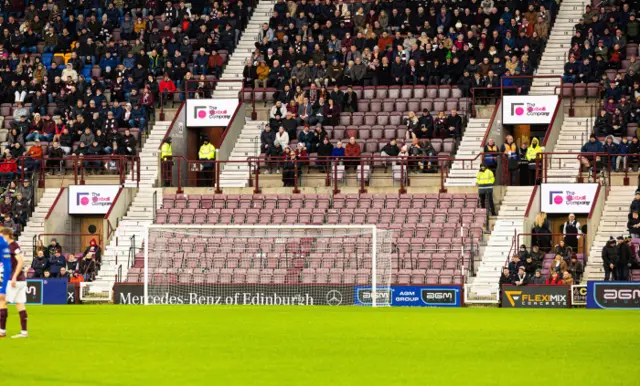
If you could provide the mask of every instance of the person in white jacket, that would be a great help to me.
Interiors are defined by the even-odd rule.
[[[276,133],[276,135],[274,143],[279,142],[282,148],[284,148],[288,146],[290,140],[289,137],[288,133],[283,129],[285,128],[281,126],[279,129],[278,133]]]
[[[78,78],[78,74],[76,70],[74,70],[71,63],[67,63],[66,67],[62,72],[61,77],[63,82],[67,82],[68,78],[69,76],[73,82],[77,82]]]
[[[283,105],[281,101],[277,101],[275,105],[271,108],[269,117],[271,118],[269,119],[273,119],[277,116],[275,115],[280,115],[281,119],[285,117],[287,112],[287,109],[285,105]]]

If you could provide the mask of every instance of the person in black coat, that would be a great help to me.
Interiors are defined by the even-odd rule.
[[[342,101],[343,111],[348,112],[357,112],[358,110],[357,100],[357,96],[352,87],[348,86],[347,90],[344,94],[343,100]]]
[[[504,267],[503,270],[501,277],[500,275],[499,284],[501,288],[504,285],[511,285],[513,282],[513,277],[510,272],[510,270],[508,267]]]
[[[327,170],[328,165],[329,167],[329,162],[324,160],[330,157],[334,147],[330,142],[328,137],[326,135],[321,142],[317,148],[317,154],[319,158],[316,164],[320,172],[325,173]]]
[[[616,266],[618,262],[618,258],[616,244],[615,246],[616,242],[612,237],[604,247],[602,251],[602,257],[605,274],[604,281],[608,281],[611,279],[616,280]]]
[[[618,262],[616,266],[616,277],[617,281],[629,281],[629,270],[631,265],[634,260],[633,257],[633,253],[629,245],[622,236],[617,237],[618,242],[617,246],[618,252]]]
[[[301,173],[301,168],[297,161],[296,155],[294,151],[291,151],[288,157],[284,160],[283,171],[283,175],[282,180],[285,187],[294,187],[296,184],[296,173],[298,178],[297,183],[299,186],[300,182],[299,178]]]
[[[46,255],[44,249],[38,249],[37,253],[32,262],[31,267],[34,271],[34,278],[39,278],[44,277],[44,273],[49,267],[49,263]]]
[[[272,146],[275,140],[275,132],[271,130],[271,129],[270,125],[266,125],[264,130],[262,132],[260,137],[261,145],[261,153],[263,154],[267,153],[268,149]]]

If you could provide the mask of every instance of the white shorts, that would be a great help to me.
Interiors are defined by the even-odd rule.
[[[27,299],[26,298],[26,281],[16,281],[16,287],[12,287],[10,283],[8,284],[6,292],[6,301],[9,303],[21,304],[25,304]]]

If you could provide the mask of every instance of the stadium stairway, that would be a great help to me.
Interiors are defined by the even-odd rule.
[[[536,73],[537,76],[546,75],[562,75],[564,70],[564,66],[567,59],[566,55],[570,48],[570,42],[573,35],[573,26],[577,24],[585,9],[585,7],[588,3],[583,0],[563,0],[561,4],[553,27],[550,31],[549,38]],[[555,92],[555,87],[560,86],[561,81],[560,78],[555,79],[551,78],[535,78],[529,95],[551,95],[559,93],[559,90]]]
[[[588,140],[587,133],[587,126],[588,122],[594,122],[596,118],[574,117],[570,117],[565,115],[558,139],[556,143],[551,151],[559,153],[572,153],[570,154],[558,154],[547,160],[548,167],[547,172],[547,182],[554,183],[575,182],[580,172],[580,162],[577,157],[584,143]]]
[[[258,38],[259,33],[263,23],[268,23],[272,13],[275,1],[271,0],[260,0],[237,46],[229,60],[220,79],[227,81],[237,80],[239,82],[222,82],[217,85],[213,95],[213,99],[229,99],[236,98],[242,87],[243,77],[243,71],[247,60],[255,49],[255,44]]]
[[[141,163],[141,172],[139,188],[126,214],[120,221],[116,229],[108,243],[103,254],[101,269],[95,281],[90,283],[82,301],[94,301],[101,302],[108,301],[110,297],[110,292],[120,267],[122,267],[122,274],[125,278],[128,268],[127,263],[129,254],[129,250],[132,245],[132,236],[134,236],[135,250],[142,248],[145,225],[152,223],[155,210],[161,207],[162,201],[162,189],[154,187],[159,174],[159,159],[158,150],[171,121],[159,121],[154,124],[144,145],[139,154]],[[130,173],[125,184],[125,188],[135,188],[137,183],[131,180]],[[156,207],[154,209],[154,193],[157,194]]]
[[[247,159],[247,157],[257,157],[260,153],[260,134],[267,122],[263,121],[253,121],[247,120],[229,157],[229,161],[242,161]],[[245,162],[243,163],[224,163],[220,176],[220,187],[245,187],[248,185],[249,171],[249,164]]]
[[[629,207],[634,198],[634,194],[637,188],[634,186],[611,186],[609,193],[606,199],[601,219],[598,225],[594,239],[589,253],[583,281],[594,280],[602,280],[604,277],[604,271],[602,259],[602,250],[609,238],[629,234],[627,227],[627,215],[629,212]]]
[[[489,119],[481,118],[471,118],[468,123],[456,154],[456,156],[445,182],[445,186],[475,186],[476,182],[475,177],[482,160],[479,158],[473,162],[473,168],[468,160],[474,160],[483,150],[480,146],[490,121]],[[458,161],[458,159],[467,161]]]
[[[61,188],[45,188],[43,195],[39,200],[32,215],[28,221],[26,226],[18,238],[18,242],[22,249],[26,267],[30,267],[33,258],[34,236],[40,235],[45,233],[45,218],[55,202]]]
[[[506,193],[500,207],[495,226],[488,241],[481,261],[479,265],[476,277],[472,278],[470,285],[470,293],[480,296],[485,296],[491,293],[494,293],[498,283],[502,268],[508,259],[513,242],[515,233],[522,233],[525,231],[524,226],[524,215],[531,195],[533,191],[533,186],[510,186],[506,188]]]

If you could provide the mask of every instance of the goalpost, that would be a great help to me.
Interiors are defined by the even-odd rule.
[[[150,224],[146,229],[144,241],[144,304],[298,305],[353,305],[388,306],[391,302],[391,290],[393,235],[391,231],[378,229],[375,225],[224,225]]]

